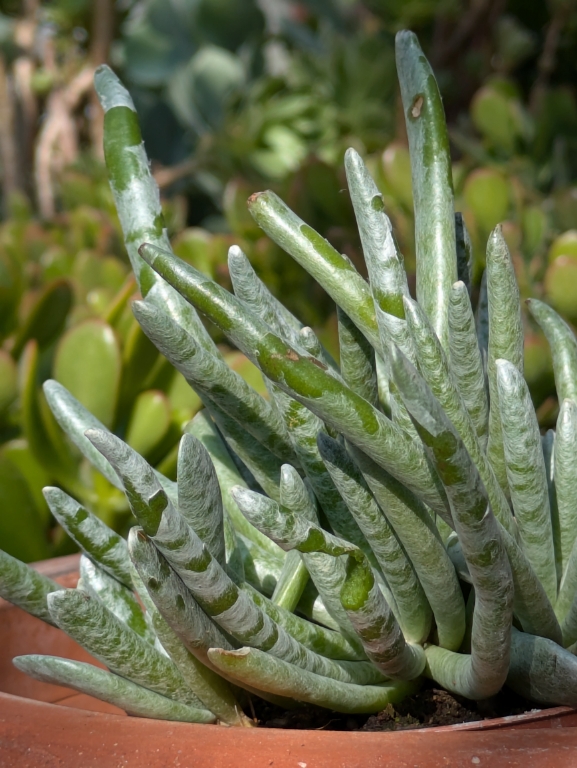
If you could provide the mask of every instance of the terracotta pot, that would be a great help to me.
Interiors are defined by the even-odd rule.
[[[437,728],[388,733],[305,731],[268,729],[250,730],[166,722],[126,717],[119,709],[63,688],[36,682],[16,670],[10,662],[14,655],[41,652],[95,662],[75,643],[58,630],[48,626],[7,603],[0,601],[0,767],[5,768],[104,768],[122,766],[133,768],[189,768],[335,768],[340,766],[366,768],[426,768],[489,767],[555,768],[577,764],[577,711],[564,707],[535,711],[524,715]],[[73,586],[77,578],[77,555],[37,564],[36,568],[64,585]]]

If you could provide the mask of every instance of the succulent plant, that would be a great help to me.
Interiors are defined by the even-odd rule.
[[[0,556],[0,595],[69,633],[110,671],[47,656],[18,657],[14,664],[39,679],[64,684],[119,705],[132,714],[190,721],[252,725],[242,708],[250,693],[288,708],[304,701],[344,712],[375,712],[415,691],[425,676],[461,696],[480,700],[497,694],[505,684],[538,703],[577,704],[577,600],[577,523],[574,503],[577,484],[577,341],[567,325],[548,305],[532,300],[530,309],[550,342],[561,409],[556,430],[541,436],[523,372],[523,333],[519,295],[511,258],[499,227],[488,238],[486,277],[474,318],[470,295],[471,252],[462,218],[454,213],[447,133],[437,83],[413,33],[402,31],[397,38],[397,61],[410,148],[416,228],[417,302],[410,297],[404,266],[379,191],[356,151],[348,150],[344,162],[369,276],[368,283],[351,263],[269,191],[252,195],[248,207],[256,222],[322,285],[338,306],[340,361],[338,366],[309,327],[302,327],[257,277],[239,247],[228,254],[234,295],[171,252],[130,96],[108,68],[99,69],[95,83],[105,110],[105,158],[129,254],[143,297],[132,309],[143,331],[195,390],[205,407],[187,426],[178,448],[177,481],[169,480],[86,410],[60,383],[47,382],[44,393],[57,421],[86,458],[125,495],[137,521],[126,542],[61,489],[44,489],[50,509],[83,551],[78,588],[65,590],[8,555]],[[262,397],[226,365],[196,312],[216,324],[262,373],[269,396]]]

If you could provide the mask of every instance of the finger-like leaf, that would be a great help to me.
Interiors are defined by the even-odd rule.
[[[448,350],[448,332],[447,311],[451,287],[457,279],[457,267],[451,162],[448,137],[441,97],[432,69],[423,54],[416,37],[412,32],[402,31],[396,35],[396,60],[410,151],[415,220],[417,298],[429,318],[444,349]]]
[[[58,488],[52,487],[44,488],[44,494],[52,513],[70,536],[88,557],[92,559],[114,578],[128,588],[132,588],[129,557],[125,540],[111,529],[96,516]]]
[[[326,467],[371,547],[394,597],[400,625],[406,638],[412,642],[423,642],[429,634],[431,619],[431,610],[420,583],[412,565],[389,523],[370,492],[360,472],[344,448],[336,441],[325,435],[319,435],[319,448]]]
[[[474,318],[467,290],[463,282],[458,282],[453,285],[449,298],[448,318],[449,322],[449,354],[452,374],[474,427],[482,449],[486,449],[488,427],[489,409],[487,394],[487,387],[481,351],[478,345]]]
[[[195,707],[202,706],[197,696],[189,689],[173,662],[154,648],[107,609],[98,601],[80,590],[67,589],[52,593],[48,598],[48,605],[53,621],[65,632],[113,672],[162,695]]]
[[[502,235],[501,228],[497,227],[490,236],[487,247],[487,286],[489,330],[487,360],[490,408],[487,450],[487,454],[499,483],[508,498],[509,492],[501,431],[501,413],[498,400],[496,361],[502,359],[509,361],[522,375],[523,371],[523,331],[518,287],[513,266],[507,245]]]
[[[547,481],[539,428],[528,387],[522,375],[513,364],[503,360],[496,360],[496,367],[498,398],[504,453],[509,489],[524,551],[529,559],[551,602],[555,602],[557,594],[557,577]]]
[[[146,244],[141,247],[140,252],[156,270],[223,330],[229,337],[272,381],[384,466],[402,482],[419,494],[428,504],[441,514],[447,514],[446,502],[440,483],[425,458],[423,449],[369,404],[316,364],[289,347],[265,325],[218,285],[172,255]]]
[[[70,687],[84,694],[95,697],[123,709],[130,715],[155,719],[199,723],[214,723],[217,719],[211,712],[173,700],[119,676],[85,663],[52,656],[29,655],[16,657],[13,662],[19,670],[43,682]]]
[[[209,658],[217,667],[240,681],[244,681],[268,691],[332,709],[336,711],[352,713],[378,712],[389,704],[397,702],[417,691],[418,686],[414,682],[398,681],[377,686],[371,685],[354,685],[338,682],[298,668],[291,664],[252,648],[242,648],[237,651],[226,651],[212,648],[209,652]]]
[[[468,566],[476,597],[473,619],[470,657],[431,646],[426,651],[428,672],[448,689],[471,698],[486,698],[498,692],[504,683],[508,668],[513,602],[513,581],[507,556],[499,535],[497,522],[490,509],[484,485],[461,440],[438,401],[411,364],[398,350],[394,350],[391,362],[394,377],[406,407],[413,418],[418,431],[426,445],[444,483],[451,506],[455,528]]]
[[[551,308],[542,302],[535,299],[531,299],[526,302],[532,314],[541,327],[549,343],[551,349],[557,396],[561,404],[566,398],[577,402],[577,339],[568,324]]]

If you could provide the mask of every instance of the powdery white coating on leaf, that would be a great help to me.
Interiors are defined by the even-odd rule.
[[[516,527],[506,498],[499,484],[476,432],[475,427],[459,391],[456,379],[448,361],[447,356],[425,314],[416,302],[409,299],[404,299],[407,321],[411,331],[419,362],[420,373],[437,399],[462,440],[485,485],[493,511],[505,527],[513,536],[517,535]],[[472,349],[478,349],[472,327],[473,336],[467,340],[474,345]]]
[[[423,672],[425,665],[425,654],[420,646],[407,644],[393,613],[375,581],[374,582],[363,605],[357,609],[346,611],[353,625],[363,641],[363,646],[371,661],[389,678],[409,680],[416,678]]]
[[[133,175],[125,188],[119,190],[111,180],[111,185],[116,198],[118,210],[121,217],[125,238],[130,242],[139,239],[138,245],[147,240],[143,235],[151,232],[151,228],[156,219],[162,213],[159,190],[152,180],[149,169],[148,160],[143,143],[138,145],[125,147],[123,152],[134,157],[130,162],[141,169],[141,176]],[[165,233],[158,243],[160,247],[170,248],[168,238]]]
[[[326,707],[340,712],[361,713],[378,712],[390,703],[398,702],[416,690],[414,683],[399,681],[378,686],[370,685],[354,685],[331,680],[316,674],[308,672],[255,649],[244,648],[232,653],[224,653],[217,649],[211,649],[208,656],[216,666],[239,680],[248,682],[270,692],[288,696],[301,701]]]
[[[266,494],[274,499],[278,499],[278,489],[282,460],[261,444],[234,419],[230,416],[215,402],[209,401],[207,405],[207,409],[231,451],[246,467],[249,472]]]
[[[346,556],[341,556],[336,558],[322,553],[308,553],[303,555],[303,560],[327,611],[348,640],[358,645],[358,637],[339,599],[340,590],[344,582],[346,571]]]
[[[273,193],[269,191],[255,196],[249,200],[249,211],[257,223],[270,238],[294,258],[327,292],[338,306],[342,307],[375,347],[379,345],[378,335],[372,307],[372,302],[368,286],[363,277],[351,266],[350,261],[333,249],[328,242],[315,233]],[[328,251],[329,258],[322,254],[306,235],[308,230],[319,239],[319,243]]]
[[[432,616],[431,610],[417,576],[411,563],[384,514],[369,491],[360,471],[337,441],[327,436],[323,436],[319,440],[319,445],[325,464],[335,483],[366,537],[372,549],[390,588],[399,613],[399,620],[406,638],[413,642],[423,642],[429,634]]]
[[[83,406],[60,384],[53,380],[47,380],[42,387],[51,410],[57,421],[62,428],[81,452],[90,462],[114,487],[123,490],[122,484],[113,468],[103,455],[95,449],[85,435],[86,429],[98,429],[106,431],[106,427]]]
[[[570,555],[577,537],[577,464],[576,460],[577,452],[577,403],[569,399],[565,399],[562,403],[557,421],[554,448],[554,480],[557,504],[559,527],[559,541],[561,572],[563,578]]]
[[[243,488],[233,488],[233,495],[243,513],[252,523],[286,550],[297,549],[303,546],[303,551],[308,551],[310,546],[305,546],[312,533],[316,536],[316,545],[313,551],[320,551],[337,556],[350,551],[357,551],[357,547],[349,542],[332,535],[315,523],[310,521],[305,517],[286,508],[282,509],[276,502],[259,494]]]
[[[466,285],[460,281],[454,284],[449,299],[449,348],[451,367],[457,386],[474,427],[482,449],[486,449],[489,409],[486,382],[481,353],[478,345],[474,318]]]
[[[280,626],[284,628],[289,634],[310,650],[332,659],[355,661],[367,659],[358,641],[353,645],[339,632],[309,621],[277,605],[247,584],[240,584],[241,589],[247,592],[255,603]]]
[[[529,299],[527,304],[533,316],[542,328],[551,349],[557,394],[558,399],[561,404],[567,398],[577,402],[577,340],[574,333],[567,323],[550,307],[542,302],[535,299]]]
[[[278,561],[281,568],[284,557],[284,554],[281,549],[253,527],[240,512],[232,496],[231,488],[237,484],[246,487],[246,483],[241,476],[212,420],[206,411],[200,411],[187,426],[186,430],[192,434],[202,443],[209,453],[217,475],[225,509],[237,532],[251,539]]]
[[[54,624],[47,606],[47,597],[49,593],[61,590],[61,585],[42,575],[24,563],[0,549],[0,597],[16,605],[36,617],[50,624]]]
[[[128,540],[129,548],[143,586],[147,608],[154,616],[160,611],[173,630],[181,636],[191,650],[201,649],[205,654],[208,647],[215,646],[226,648],[232,647],[226,637],[194,600],[184,583],[160,553],[152,541],[146,537],[142,538],[141,528],[133,527],[129,533]]]
[[[352,455],[362,472],[375,498],[401,542],[411,561],[431,607],[436,621],[441,643],[454,650],[460,646],[465,628],[465,607],[455,571],[437,531],[424,506],[408,491],[365,455],[351,447]]]
[[[415,233],[417,298],[432,323],[444,349],[448,348],[447,306],[451,286],[457,278],[457,262],[451,163],[448,137],[441,97],[431,67],[423,55],[416,36],[407,30],[397,33],[395,44],[397,68],[409,143],[415,216]]]
[[[118,619],[98,601],[77,590],[63,590],[51,594],[48,600],[49,610],[56,624],[74,639],[92,655],[108,667],[111,671],[159,693],[192,706],[199,706],[199,700],[185,683],[173,662],[161,654]]]
[[[262,370],[283,389],[351,441],[357,443],[379,461],[384,461],[388,469],[411,488],[418,487],[418,491],[430,506],[442,515],[447,513],[446,501],[439,481],[431,471],[422,450],[399,429],[393,429],[389,420],[328,373],[320,370],[308,360],[294,357],[297,353],[280,354],[279,350],[284,347],[281,339],[270,332],[260,319],[250,313],[223,289],[183,262],[154,248],[142,252],[155,270],[198,305],[225,330],[230,339]],[[348,419],[355,421],[358,427],[354,434],[346,429]],[[305,396],[312,380],[316,384],[313,398]],[[319,391],[319,376],[324,378],[324,387]],[[288,377],[294,386],[287,385]],[[210,294],[209,304],[206,291]],[[343,409],[342,402],[348,406]]]
[[[345,382],[349,388],[378,408],[378,386],[375,355],[375,351],[351,320],[338,306],[337,308],[340,362],[341,373]]]
[[[217,357],[222,358],[221,353],[194,309],[175,289],[163,280],[158,280],[148,292],[144,300],[146,304],[151,304],[166,314],[185,331],[194,338],[197,343],[201,345],[203,349]],[[138,303],[134,301],[132,305],[133,311]]]
[[[109,574],[127,587],[131,587],[130,561],[125,540],[102,521],[59,488],[51,487],[45,487],[43,492],[51,512],[70,536],[85,553],[89,557],[94,560]]]
[[[143,302],[135,302],[134,311],[138,321],[146,334],[162,353],[180,372],[201,397],[206,395],[232,418],[238,421],[255,439],[284,460],[294,460],[294,454],[285,425],[275,409],[238,374],[229,367],[220,356],[216,356],[207,351],[178,324],[162,311]]]
[[[177,472],[178,480],[178,506],[179,512],[205,543],[210,552],[221,565],[225,565],[225,551],[223,529],[223,510],[220,489],[214,467],[206,450],[191,434],[184,434],[179,447]]]
[[[95,71],[94,82],[97,93],[104,112],[116,107],[126,107],[135,112],[134,104],[130,94],[113,72],[107,65],[102,65]]]
[[[511,363],[504,359],[495,362],[503,444],[507,475],[512,502],[524,551],[529,559],[551,602],[555,602],[557,594],[557,580],[547,482],[539,429],[527,384],[518,369]]]
[[[94,562],[84,555],[81,555],[79,568],[82,588],[92,596],[98,598],[111,612],[125,623],[138,634],[154,646],[155,634],[150,630],[141,607],[133,592],[97,566]]]
[[[13,662],[18,669],[43,682],[70,687],[80,692],[107,702],[125,710],[129,715],[165,720],[200,723],[213,723],[217,720],[212,713],[204,709],[195,708],[171,699],[109,672],[85,663],[51,656],[29,655],[14,658]]]
[[[496,364],[497,359],[508,360],[522,375],[524,362],[524,335],[522,322],[519,291],[513,265],[509,251],[499,226],[492,232],[487,245],[487,285],[489,329],[487,361],[490,409],[487,454],[499,482],[508,498],[509,492],[501,431],[501,414],[498,401],[498,394]]]
[[[522,633],[512,628],[511,661],[507,683],[514,691],[535,701],[558,706],[562,705],[574,707],[577,705],[577,658],[571,653],[549,640]]]
[[[274,624],[268,616],[262,613],[246,594],[236,588],[225,573],[203,548],[202,543],[169,504],[164,511],[159,531],[153,540],[201,605],[225,631],[242,642],[257,646],[270,646],[270,641],[275,637],[282,639],[278,649],[290,649],[290,659],[326,674],[348,677],[346,665],[330,662],[307,650]],[[219,610],[219,601],[232,591],[234,598],[232,604],[224,610]],[[195,569],[195,562],[199,562],[203,554],[202,569]],[[356,677],[362,674],[364,669],[356,667]],[[274,653],[275,644],[272,648],[268,647],[269,652]],[[206,555],[210,558],[207,566]]]
[[[301,515],[312,522],[318,522],[316,506],[316,500],[313,492],[306,484],[293,466],[286,464],[281,467],[280,496],[280,501],[281,505],[290,509],[293,513]]]

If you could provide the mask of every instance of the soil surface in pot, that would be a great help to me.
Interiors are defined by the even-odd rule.
[[[539,706],[507,690],[502,691],[499,695],[486,701],[472,702],[436,688],[431,684],[424,687],[415,695],[396,705],[389,705],[377,715],[348,715],[312,706],[307,706],[290,711],[286,711],[262,701],[255,705],[255,714],[259,727],[313,730],[364,731],[393,731],[450,725],[521,714],[539,708]]]

